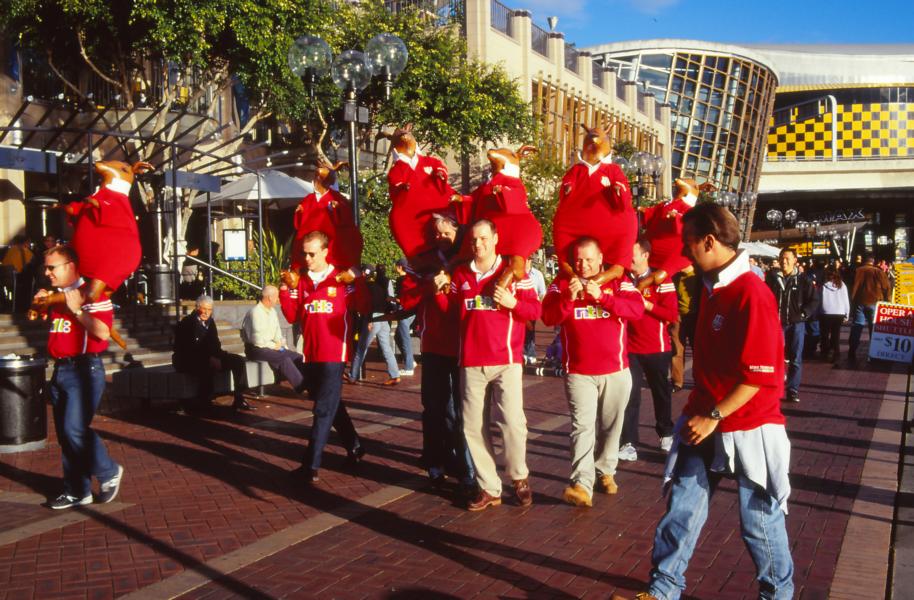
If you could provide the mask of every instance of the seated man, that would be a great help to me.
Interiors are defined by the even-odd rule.
[[[247,389],[245,362],[243,357],[223,351],[213,316],[213,301],[210,296],[202,295],[196,301],[196,310],[181,321],[176,328],[172,364],[178,372],[192,374],[199,378],[197,408],[209,405],[212,401],[213,387],[213,375],[218,372],[231,370],[235,384],[233,408],[237,410],[256,410],[243,398],[243,390]]]
[[[279,306],[279,290],[276,286],[268,285],[263,288],[261,300],[245,314],[242,326],[242,337],[245,344],[245,355],[250,359],[269,363],[270,367],[280,372],[298,394],[304,390],[303,363],[303,356],[287,348],[285,338],[281,330],[277,312],[274,308]]]

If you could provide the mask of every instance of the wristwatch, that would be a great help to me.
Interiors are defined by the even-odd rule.
[[[80,308],[73,312],[74,316],[78,318],[84,311]]]
[[[717,408],[715,408],[710,411],[709,416],[712,419],[717,421],[721,421],[724,417],[723,416]]]

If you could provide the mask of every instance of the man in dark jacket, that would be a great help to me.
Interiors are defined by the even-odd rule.
[[[766,281],[776,299],[785,342],[785,358],[788,362],[786,390],[786,400],[792,402],[799,402],[798,390],[801,382],[803,347],[807,320],[815,315],[818,305],[818,299],[813,282],[797,270],[797,255],[793,249],[785,248],[780,251],[779,259],[780,269],[770,270]]]
[[[872,332],[876,305],[880,301],[887,301],[891,290],[886,273],[874,265],[874,260],[873,256],[868,256],[862,265],[857,267],[851,291],[851,300],[853,307],[853,315],[849,341],[849,361],[852,366],[855,362],[857,349],[859,345],[863,327],[867,327],[871,336]]]
[[[198,377],[198,400],[196,408],[205,407],[211,403],[213,390],[213,375],[221,371],[231,370],[235,384],[233,408],[237,410],[254,410],[243,397],[243,392],[247,387],[245,361],[243,357],[222,350],[215,321],[212,316],[213,310],[213,299],[206,295],[197,298],[195,311],[180,321],[176,329],[172,362],[177,371]]]

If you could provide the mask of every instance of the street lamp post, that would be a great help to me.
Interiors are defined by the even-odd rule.
[[[789,226],[796,221],[798,215],[796,210],[792,209],[789,209],[783,212],[777,209],[770,209],[766,214],[767,220],[778,228],[778,241],[781,242],[782,232],[785,224]]]
[[[358,93],[367,87],[373,75],[380,76],[383,81],[385,99],[389,99],[393,81],[405,68],[408,58],[406,46],[400,38],[393,34],[383,33],[377,35],[367,43],[365,53],[354,50],[345,50],[333,60],[329,46],[321,38],[310,35],[301,36],[293,44],[288,53],[288,62],[293,73],[302,78],[309,93],[313,98],[313,88],[318,78],[330,71],[334,84],[344,92],[343,119],[349,125],[348,154],[350,169],[350,196],[355,224],[359,224],[357,124],[369,122],[367,108],[358,106]]]
[[[641,206],[645,196],[646,178],[650,177],[655,189],[655,200],[659,194],[657,192],[659,180],[662,174],[665,165],[662,156],[652,154],[648,152],[639,151],[633,155],[629,163],[630,168],[637,174],[637,180],[633,195],[636,202],[636,208]]]

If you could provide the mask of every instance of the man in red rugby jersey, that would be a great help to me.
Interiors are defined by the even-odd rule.
[[[100,482],[100,490],[95,499],[98,503],[109,503],[117,496],[124,471],[123,467],[111,459],[103,441],[90,426],[105,388],[105,372],[100,353],[107,350],[113,318],[113,308],[110,299],[104,298],[94,303],[87,303],[88,285],[79,274],[77,254],[70,246],[55,246],[46,251],[44,258],[44,271],[53,286],[65,294],[66,306],[51,305],[47,314],[51,325],[48,341],[48,354],[55,362],[53,375],[49,386],[56,431],[62,454],[64,491],[47,505],[58,510],[92,503],[91,477],[95,477]],[[36,294],[35,299],[48,295],[49,291],[42,289]]]
[[[527,432],[523,403],[522,378],[525,323],[540,317],[540,306],[531,279],[527,277],[503,287],[496,285],[508,265],[496,252],[498,233],[493,222],[483,219],[474,224],[469,233],[474,258],[470,263],[458,266],[455,270],[449,293],[449,302],[458,302],[460,313],[460,355],[463,418],[465,436],[475,467],[479,493],[468,505],[468,510],[477,511],[501,504],[501,480],[497,472],[491,441],[489,437],[486,392],[491,389],[493,403],[499,406],[502,417],[497,423],[502,432],[507,473],[512,480],[516,498],[522,507],[532,505],[532,493],[528,480],[529,472],[525,461]]]
[[[698,205],[684,216],[683,234],[684,250],[702,275],[701,299],[695,335],[693,373],[696,384],[676,426],[672,448],[666,464],[665,481],[671,483],[668,510],[659,523],[655,535],[649,589],[636,597],[676,600],[686,588],[685,572],[708,514],[710,498],[723,474],[736,478],[742,537],[757,569],[760,599],[790,599],[793,594],[793,565],[784,521],[790,489],[788,475],[790,447],[779,405],[784,387],[784,346],[776,302],[768,287],[751,271],[746,252],[738,250],[740,238],[738,221],[726,208],[710,203]]]

